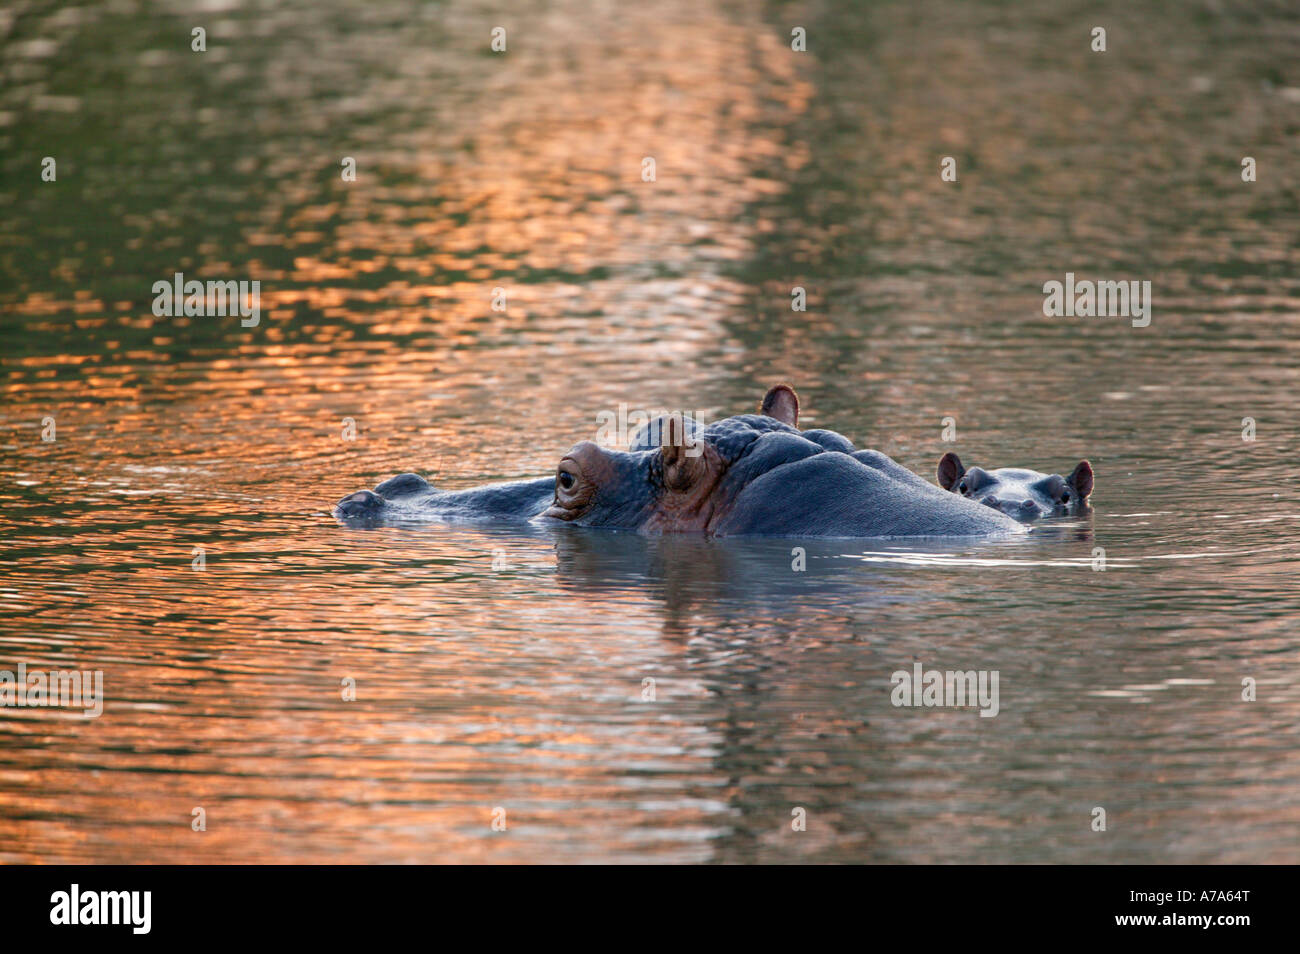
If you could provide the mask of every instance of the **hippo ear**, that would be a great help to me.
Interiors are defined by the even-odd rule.
[[[1093,472],[1089,461],[1082,460],[1067,479],[1067,484],[1073,488],[1079,500],[1086,500],[1093,488],[1094,478]]]
[[[681,417],[669,416],[663,420],[663,428],[659,450],[662,463],[665,483],[671,490],[684,491],[694,484],[707,463],[703,455],[704,443],[699,437],[687,434]]]
[[[938,484],[945,490],[952,490],[959,480],[966,472],[958,456],[952,452],[947,452],[939,461],[937,471]]]
[[[799,408],[799,400],[796,392],[791,386],[782,383],[774,386],[768,390],[760,405],[759,410],[762,415],[771,417],[789,425],[797,427]]]

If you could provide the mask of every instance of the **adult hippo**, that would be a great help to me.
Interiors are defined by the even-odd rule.
[[[977,466],[966,469],[957,455],[949,452],[940,459],[937,471],[938,482],[943,489],[988,507],[996,509],[1022,522],[1029,522],[1045,516],[1082,514],[1088,510],[1088,498],[1093,489],[1094,477],[1090,462],[1082,459],[1068,477],[1017,468],[1004,468],[985,470]]]
[[[706,426],[678,416],[661,419],[632,440],[629,451],[607,450],[588,440],[577,444],[561,459],[554,480],[523,481],[454,492],[437,491],[421,478],[408,474],[344,498],[335,509],[340,518],[427,515],[459,519],[518,519],[658,533],[701,533],[712,536],[877,537],[987,536],[1027,532],[1020,523],[1001,513],[936,488],[877,451],[856,451],[845,437],[829,430],[798,430],[798,397],[789,385],[778,385],[767,392],[757,414],[737,415]]]
[[[797,429],[798,397],[789,385],[777,385],[766,394],[758,414],[739,415],[702,427],[668,419],[660,448],[652,450],[611,451],[585,440],[566,453],[557,470],[554,502],[542,517],[578,525],[636,530],[649,533],[696,532],[714,536],[865,537],[980,536],[1021,533],[1026,529],[1005,515],[936,488],[876,451],[854,451],[851,442],[832,431]]]

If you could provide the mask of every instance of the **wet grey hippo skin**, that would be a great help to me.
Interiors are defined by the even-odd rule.
[[[361,490],[344,497],[334,508],[334,516],[356,522],[435,516],[453,520],[529,521],[538,516],[554,502],[556,479],[554,475],[535,479],[494,484],[458,491],[438,491],[425,478],[413,473],[404,473],[381,483],[372,490]],[[642,427],[632,441],[631,450],[648,451],[659,446],[661,420]],[[693,434],[699,426],[687,416],[684,421],[688,434]]]
[[[406,517],[435,516],[456,520],[514,520],[525,521],[537,516],[551,504],[554,495],[555,479],[551,477],[497,484],[457,491],[439,491],[417,474],[405,473],[383,482],[372,491],[362,490],[344,497],[335,507],[335,516],[355,520],[375,520]]]
[[[738,415],[706,426],[673,420],[664,429],[660,448],[611,452],[589,441],[578,444],[560,461],[554,503],[542,516],[578,525],[637,530],[650,533],[697,532],[715,536],[853,537],[982,536],[1025,532],[1021,525],[1002,514],[940,490],[876,451],[854,451],[850,441],[831,431],[797,429],[798,400],[793,388],[781,384],[767,392],[758,414]],[[689,453],[691,440],[697,442],[698,453]]]
[[[986,470],[979,467],[965,468],[956,454],[949,452],[938,463],[938,483],[946,490],[1006,514],[1025,523],[1046,516],[1084,513],[1088,508],[1087,500],[1093,488],[1093,471],[1088,460],[1081,461],[1068,477],[1025,469],[1005,468]]]
[[[585,440],[561,459],[555,478],[495,485],[463,491],[441,492],[409,473],[343,499],[335,509],[339,517],[370,519],[419,514],[457,519],[509,519],[663,533],[693,532],[716,536],[756,535],[801,537],[981,536],[1024,533],[1026,528],[1001,513],[937,488],[877,451],[856,451],[847,439],[833,431],[797,429],[798,399],[793,389],[781,384],[767,392],[758,414],[737,415],[706,426],[678,417],[654,422],[634,438],[628,451],[607,450]]]
[[[413,473],[403,473],[383,482],[371,490],[358,491],[341,499],[333,510],[336,516],[353,520],[373,520],[430,515],[456,520],[528,521],[538,516],[554,502],[556,476],[494,484],[458,491],[438,491],[425,478]],[[647,451],[659,446],[659,421],[642,427],[632,441],[631,451]],[[684,420],[688,434],[694,434],[699,426],[687,416]]]

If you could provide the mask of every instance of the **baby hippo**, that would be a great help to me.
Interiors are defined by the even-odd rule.
[[[1082,460],[1068,477],[1023,469],[1003,468],[987,471],[977,466],[967,470],[956,454],[949,452],[938,463],[938,482],[942,488],[998,510],[1022,522],[1030,522],[1044,516],[1084,513],[1087,509],[1087,500],[1093,488],[1093,471],[1088,460]]]

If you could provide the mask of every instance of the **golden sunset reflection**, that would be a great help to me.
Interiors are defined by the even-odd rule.
[[[749,3],[368,5],[237,2],[217,10],[204,59],[125,4],[23,18],[0,39],[0,668],[102,670],[104,714],[0,707],[0,862],[208,862],[1293,861],[1300,800],[1295,394],[1300,386],[1296,96],[1282,13],[1177,24],[1127,4],[1103,3],[1115,37],[1143,36],[1144,60],[1048,48],[1041,38],[1079,32],[1069,13],[929,0],[830,8]],[[792,574],[789,542],[665,539],[534,526],[343,527],[329,512],[340,496],[411,470],[446,488],[553,474],[559,457],[621,403],[718,417],[746,411],[778,379],[799,387],[806,427],[830,427],[933,480],[943,418],[955,416],[964,461],[1060,470],[1087,456],[1099,474],[1093,516],[1012,544],[919,548],[823,542],[809,547],[809,572]],[[893,708],[889,674],[913,663],[1002,672],[1002,714]],[[1153,281],[1154,322],[1045,318],[1042,288],[1068,271]],[[260,282],[260,318],[155,316],[153,285],[185,279]],[[1126,825],[1123,839],[1091,839],[1086,814],[1101,792]],[[39,185],[33,171],[54,152],[59,179]],[[1264,171],[1248,186],[1238,176],[1247,149]],[[790,51],[791,26],[809,27],[809,53]],[[508,54],[487,49],[498,20],[508,26]],[[817,821],[790,839],[794,805]],[[956,184],[937,176],[946,155],[959,160]],[[1241,701],[1243,676],[1256,680],[1259,702]],[[806,288],[808,311],[792,311],[792,287]]]

